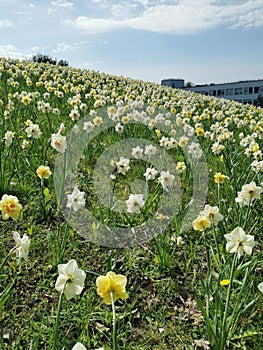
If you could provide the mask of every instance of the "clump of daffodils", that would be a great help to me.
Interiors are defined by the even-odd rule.
[[[211,227],[211,225],[217,226],[220,221],[223,220],[223,215],[219,213],[219,208],[216,206],[205,205],[205,206],[204,210],[200,212],[197,218],[192,223],[194,230],[199,231],[203,231],[206,229]]]

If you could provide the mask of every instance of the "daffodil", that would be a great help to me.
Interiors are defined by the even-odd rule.
[[[245,252],[248,256],[252,254],[252,250],[255,245],[254,238],[254,236],[246,234],[242,228],[241,227],[237,227],[229,234],[224,235],[225,238],[227,242],[226,247],[227,252],[232,253],[237,253],[237,258],[239,259]]]
[[[17,258],[18,264],[22,261],[20,260],[23,259],[27,260],[29,251],[30,244],[30,240],[28,236],[25,233],[22,238],[20,236],[18,232],[14,231],[13,233],[13,237],[15,241],[16,245]]]
[[[164,190],[165,189],[168,187],[172,186],[173,182],[175,178],[174,174],[173,176],[169,171],[165,172],[167,171],[161,171],[160,176],[158,179],[159,183],[161,183],[161,184]]]
[[[220,283],[221,286],[225,286],[229,285],[230,281],[229,279],[223,279],[225,280],[221,280]]]
[[[55,289],[59,292],[63,294],[64,294],[67,299],[68,300],[75,296],[75,295],[79,295],[82,291],[84,287],[85,277],[86,279],[86,273],[78,267],[77,262],[73,259],[66,264],[59,264],[58,267],[59,276],[58,277],[55,285]]]
[[[236,197],[235,201],[241,205],[250,205],[250,203],[256,199],[259,199],[260,197],[261,192],[262,194],[263,188],[261,187],[256,185],[256,184],[254,181],[250,183],[242,186],[242,190],[239,192],[238,193],[238,197]]]
[[[77,211],[82,208],[85,207],[85,197],[84,199],[85,192],[81,192],[77,187],[74,187],[74,189],[72,193],[67,195],[67,199],[68,199],[66,207],[69,208],[73,208],[74,211]]]
[[[49,167],[50,166],[44,166],[42,165],[38,167],[36,173],[37,171],[37,174],[40,179],[48,179],[51,175],[51,171]]]
[[[126,292],[126,287],[127,281],[126,277],[120,274],[118,275],[111,271],[106,274],[106,276],[99,276],[96,281],[97,288],[97,292],[103,299],[106,304],[111,304],[111,292],[113,293],[113,297],[114,301],[118,300],[119,299],[126,299],[128,298],[128,294]]]
[[[19,218],[20,212],[22,208],[22,206],[19,202],[17,197],[16,196],[4,194],[0,202],[0,209],[2,212],[2,217],[5,221],[6,220],[10,217],[15,220]]]
[[[78,342],[77,342],[72,349],[73,350],[86,350],[86,348],[82,343]]]
[[[66,138],[66,137],[61,135],[59,131],[58,133],[54,134],[51,135],[51,146],[60,153],[64,153],[67,147]]]
[[[226,175],[222,174],[219,172],[217,172],[214,176],[214,182],[217,184],[223,184],[226,178],[228,178]]]
[[[210,218],[206,215],[200,215],[193,221],[192,225],[195,231],[203,231],[211,226],[211,222]]]
[[[212,223],[216,226],[218,225],[219,221],[221,221],[223,218],[223,214],[222,216],[219,212],[219,208],[216,206],[213,207],[209,205],[205,205],[204,211],[201,212],[200,215],[208,217],[211,222]]]

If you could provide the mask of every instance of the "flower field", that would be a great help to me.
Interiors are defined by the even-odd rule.
[[[262,349],[263,317],[262,237],[263,167],[263,109],[171,88],[148,82],[92,71],[0,58],[0,65],[0,279],[0,349],[63,349],[67,350],[100,349],[134,349],[138,350],[185,349]]]

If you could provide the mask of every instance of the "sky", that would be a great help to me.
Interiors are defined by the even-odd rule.
[[[38,53],[46,54],[58,60],[63,59],[67,60],[70,66],[98,71],[158,83],[167,78],[180,78],[195,84],[216,83],[255,79],[263,79],[263,0],[125,0],[121,1],[113,0],[0,0],[0,57],[27,59]]]

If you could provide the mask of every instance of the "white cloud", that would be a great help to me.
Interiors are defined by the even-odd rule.
[[[74,4],[71,2],[70,2],[63,0],[58,0],[56,1],[51,1],[51,5],[55,7],[58,7],[70,9],[74,8]]]
[[[65,42],[61,42],[57,44],[57,47],[51,52],[55,53],[58,53],[67,51],[71,51],[76,49],[81,48],[81,46],[88,44],[88,41],[81,41],[71,44],[66,44]]]
[[[117,19],[117,18],[121,20],[130,18],[133,12],[135,15],[135,12],[137,8],[137,4],[133,4],[125,3],[125,2],[122,4],[116,4],[112,5],[111,10],[111,12],[114,18]]]
[[[263,26],[263,9],[260,9],[253,11],[246,13],[248,14],[240,15],[240,17],[239,15],[238,22],[232,26],[232,28],[243,28],[247,29],[254,28],[258,28]]]
[[[67,21],[67,23],[73,23],[77,28],[85,31],[92,34],[105,32],[110,31],[115,29],[119,29],[125,26],[126,25],[122,22],[124,21],[111,20],[100,18],[100,19],[89,17],[80,16],[74,21]]]
[[[48,14],[51,14],[57,11],[57,10],[64,9],[73,9],[74,7],[74,3],[66,1],[67,0],[58,0],[54,1],[51,1],[51,6],[48,10]]]
[[[77,27],[90,33],[98,33],[110,31],[123,28],[130,28],[155,32],[175,34],[190,34],[211,29],[221,25],[227,25],[233,28],[241,27],[246,28],[259,27],[263,26],[263,17],[262,0],[246,0],[242,2],[231,2],[220,5],[220,1],[210,0],[181,0],[176,4],[161,4],[154,6],[150,6],[141,13],[134,16],[133,11],[127,11],[120,5],[114,5],[110,8],[117,18],[97,18],[81,16],[70,22]],[[144,2],[145,6],[148,3]]]
[[[13,26],[11,25],[13,24],[12,21],[8,20],[1,20],[0,18],[0,28],[5,27]]]
[[[30,50],[22,51],[15,46],[10,44],[6,45],[0,45],[0,57],[4,57],[22,60],[25,59],[31,58],[32,56],[32,55],[36,54],[36,50],[33,50],[33,48]]]
[[[54,53],[62,52],[74,49],[74,47],[70,46],[72,45],[66,44],[63,42],[62,42],[58,44],[56,49],[53,50],[53,54]]]

